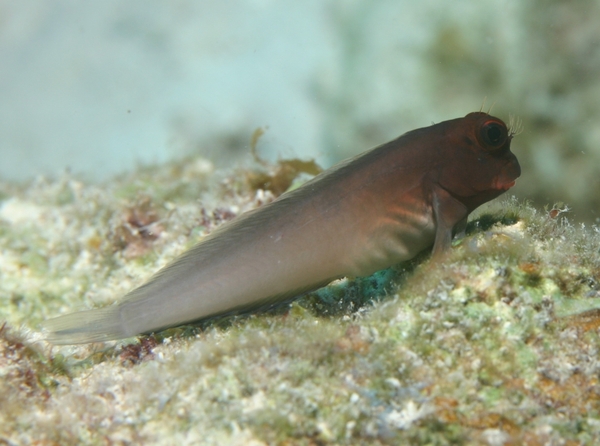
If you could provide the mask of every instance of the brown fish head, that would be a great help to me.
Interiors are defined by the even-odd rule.
[[[466,206],[470,212],[482,204],[500,195],[512,187],[521,173],[521,169],[517,159],[510,149],[511,141],[514,135],[502,120],[482,112],[474,112],[460,119],[448,121],[449,125],[445,132],[444,145],[441,149],[444,158],[452,161],[442,164],[438,171],[438,184]]]

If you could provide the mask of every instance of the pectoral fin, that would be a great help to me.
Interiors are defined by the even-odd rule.
[[[439,259],[443,253],[449,249],[451,245],[454,227],[458,225],[458,230],[464,230],[464,226],[468,215],[468,211],[467,207],[452,196],[449,192],[438,185],[433,187],[432,196],[432,201],[434,216],[436,224],[436,232],[434,245],[432,255],[432,259]]]

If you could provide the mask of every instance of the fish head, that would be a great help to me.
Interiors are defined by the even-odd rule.
[[[454,197],[465,205],[470,212],[482,204],[502,194],[514,186],[521,173],[519,162],[510,147],[514,134],[501,119],[482,112],[474,112],[458,120],[450,121],[453,125],[448,127],[441,150],[446,162],[440,165],[437,182]]]

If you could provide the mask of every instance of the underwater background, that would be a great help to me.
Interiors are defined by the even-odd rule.
[[[442,1],[401,2],[390,0],[311,0],[300,3],[255,0],[219,1],[211,0],[70,2],[33,0],[28,2],[0,1],[0,178],[7,180],[30,179],[40,174],[56,176],[67,169],[87,181],[104,181],[119,173],[145,165],[197,154],[227,167],[248,156],[252,132],[260,126],[265,132],[257,149],[271,160],[283,157],[315,158],[324,167],[386,141],[409,130],[466,114],[493,105],[492,113],[508,122],[510,113],[522,120],[524,129],[512,145],[523,167],[523,175],[513,193],[542,205],[566,202],[577,220],[594,222],[598,217],[600,174],[600,129],[598,122],[600,95],[600,2],[595,0],[567,1],[542,0]]]

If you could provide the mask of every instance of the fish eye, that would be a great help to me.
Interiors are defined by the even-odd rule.
[[[504,145],[508,137],[508,132],[506,128],[503,124],[495,121],[487,121],[482,127],[480,131],[480,142],[483,146],[494,149],[495,148],[499,148]]]

